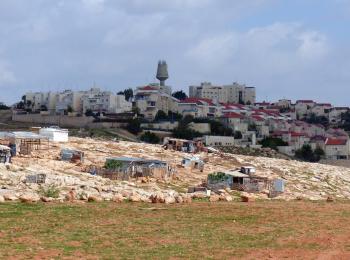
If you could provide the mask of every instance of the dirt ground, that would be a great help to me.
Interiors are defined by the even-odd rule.
[[[212,203],[198,201],[191,204],[179,204],[173,205],[134,203],[122,203],[46,204],[41,203],[33,204],[8,203],[0,204],[0,259],[7,259],[163,259],[196,259],[200,258],[219,259],[350,259],[350,202],[338,202],[280,201],[269,201],[250,203],[233,202],[229,203]]]

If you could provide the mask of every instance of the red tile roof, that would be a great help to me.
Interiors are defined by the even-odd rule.
[[[185,100],[181,100],[180,103],[191,103],[202,104],[200,103],[205,102],[207,103],[211,106],[214,106],[214,102],[213,104],[212,100],[204,98],[195,98],[191,97],[193,98],[186,98]]]
[[[264,118],[258,115],[252,115],[252,118],[258,121],[264,121]]]
[[[244,117],[243,115],[233,112],[228,112],[230,113],[226,113],[222,116],[225,118],[234,118],[243,119]]]
[[[296,103],[316,103],[312,100],[297,100]]]
[[[305,136],[305,134],[296,132],[291,132],[291,136],[294,137],[298,137]]]
[[[331,107],[333,106],[329,103],[317,103],[317,106],[322,106]]]
[[[345,145],[347,144],[347,140],[345,139],[339,139],[331,138],[327,138],[325,144],[328,145]]]
[[[146,86],[139,89],[142,90],[157,90],[157,88],[155,87],[150,86]]]

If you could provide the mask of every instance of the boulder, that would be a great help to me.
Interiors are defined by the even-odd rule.
[[[65,200],[71,202],[73,202],[76,198],[76,193],[74,189],[70,190],[65,196]]]
[[[88,201],[91,202],[101,202],[102,200],[103,199],[99,196],[94,195],[90,195],[88,198]]]
[[[124,201],[124,197],[120,194],[116,194],[112,199],[113,202],[115,202],[119,203]]]
[[[18,197],[12,194],[4,194],[3,196],[6,201],[14,201],[18,200]]]
[[[176,203],[183,203],[184,201],[183,197],[179,195],[175,197]]]
[[[41,201],[46,202],[52,202],[54,199],[51,197],[41,197],[41,199],[40,197]]]
[[[241,201],[244,202],[254,202],[255,200],[255,198],[250,196],[244,195],[241,196]]]
[[[168,204],[172,204],[176,203],[176,201],[174,197],[172,196],[166,196],[165,199],[165,203]]]
[[[1,195],[0,196],[0,203],[1,203],[5,202],[5,198]]]
[[[40,199],[37,195],[29,193],[27,194],[22,194],[19,198],[21,202],[26,203],[36,202],[40,200]]]
[[[216,195],[217,194],[213,194],[209,197],[209,201],[212,202],[216,202],[220,200],[220,196]]]
[[[190,196],[184,195],[186,196],[182,196],[183,198],[183,202],[186,203],[191,203],[192,201],[192,197]]]
[[[134,195],[130,196],[129,200],[132,202],[140,202],[141,200],[141,196],[138,194],[132,194]]]
[[[150,197],[151,202],[154,203],[163,203],[165,202],[165,198],[163,194],[164,193],[158,192],[153,194]]]

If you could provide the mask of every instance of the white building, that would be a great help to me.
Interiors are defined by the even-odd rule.
[[[153,120],[158,112],[159,111],[164,111],[167,115],[169,111],[174,112],[178,112],[178,106],[179,100],[173,97],[168,93],[164,91],[164,87],[157,84],[150,84],[150,85],[137,88],[133,99],[134,106],[139,109],[140,114],[144,115],[145,118],[149,120]]]
[[[114,94],[108,91],[102,91],[98,88],[92,88],[87,91],[77,91],[67,90],[60,92],[39,92],[35,93],[29,92],[25,94],[25,107],[32,110],[33,112],[37,112],[41,110],[46,110],[51,114],[63,114],[69,111],[74,112],[78,114],[82,114],[89,110],[100,112],[119,113],[131,111],[132,103],[126,101],[124,96]]]
[[[206,146],[233,146],[235,145],[235,141],[234,137],[230,136],[216,136],[206,135],[203,137],[203,141]]]
[[[254,104],[256,100],[256,94],[255,87],[246,87],[248,86],[237,84],[239,83],[234,83],[230,85],[216,86],[213,85],[209,82],[205,82],[198,86],[189,86],[189,96],[196,98],[204,98],[220,102],[221,103],[227,103]]]
[[[325,154],[327,159],[335,159],[333,160],[342,159],[349,159],[349,140],[347,139],[327,138],[325,144]]]

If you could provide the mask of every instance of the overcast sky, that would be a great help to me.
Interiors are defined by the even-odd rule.
[[[17,100],[27,91],[54,91],[66,89],[87,89],[95,84],[106,90],[118,91],[130,87],[134,87],[156,81],[155,74],[158,59],[165,59],[168,64],[170,77],[167,82],[175,90],[183,89],[187,92],[188,86],[207,81],[217,84],[228,84],[235,81],[256,87],[258,100],[275,100],[279,98],[308,99],[331,102],[337,105],[350,105],[350,0],[127,0],[0,0],[0,101],[11,103]]]

